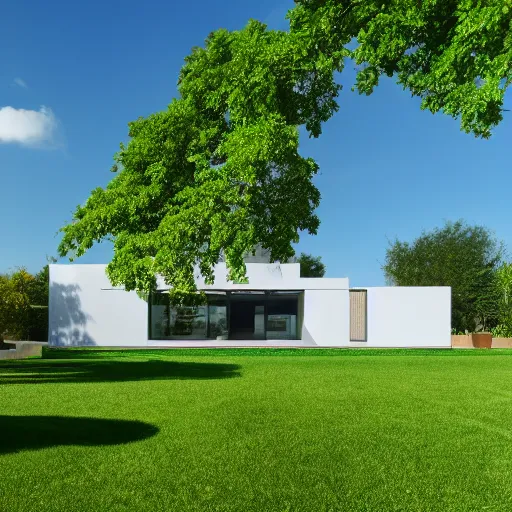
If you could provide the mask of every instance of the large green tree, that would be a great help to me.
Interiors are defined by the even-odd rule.
[[[382,74],[393,76],[413,94],[423,98],[422,107],[460,117],[463,129],[487,138],[493,126],[501,121],[504,92],[512,78],[509,1],[492,2],[399,0],[385,1],[298,0],[289,14],[290,31],[269,31],[264,24],[252,20],[240,31],[219,30],[209,35],[203,48],[194,48],[181,71],[178,86],[179,97],[171,102],[168,109],[128,124],[130,140],[115,156],[114,172],[118,173],[105,189],[95,189],[84,205],[77,207],[72,220],[64,229],[58,253],[78,258],[95,243],[108,239],[114,242],[114,256],[106,271],[113,284],[147,293],[154,288],[158,273],[173,287],[173,299],[179,301],[195,293],[194,276],[196,266],[210,283],[215,264],[224,253],[231,280],[240,281],[245,277],[244,255],[258,244],[269,251],[272,260],[287,261],[294,253],[293,247],[301,232],[316,233],[320,222],[315,213],[321,197],[312,180],[319,168],[313,160],[299,155],[299,128],[303,126],[312,137],[320,136],[322,124],[338,110],[337,97],[341,87],[335,78],[349,56],[360,66],[355,87],[361,93],[370,94]]]
[[[173,101],[167,110],[130,124],[130,141],[116,156],[117,175],[106,188],[94,190],[85,205],[77,208],[73,222],[64,228],[64,235],[59,250],[62,255],[70,253],[80,256],[95,243],[111,236],[116,254],[106,270],[112,282],[130,289],[148,291],[155,287],[157,273],[173,286],[174,299],[179,300],[195,291],[194,266],[198,264],[207,281],[212,279],[212,268],[223,252],[230,273],[229,278],[238,281],[245,277],[244,255],[257,245],[270,250],[270,259],[286,261],[294,254],[292,244],[298,241],[298,231],[316,232],[319,222],[314,212],[321,196],[311,180],[318,168],[313,160],[301,157],[298,152],[299,135],[297,126],[306,124],[313,134],[318,134],[321,122],[328,119],[332,107],[320,96],[311,103],[311,98],[297,89],[299,83],[309,91],[308,83],[313,80],[303,63],[305,58],[296,42],[285,32],[268,31],[263,24],[253,21],[243,30],[231,33],[222,29],[210,35],[204,49],[196,48],[187,59],[179,80],[180,98]],[[332,73],[326,68],[323,89],[337,92]]]
[[[383,269],[387,280],[390,284],[398,286],[450,286],[452,290],[452,327],[458,331],[487,329],[496,325],[500,316],[500,290],[497,273],[502,257],[502,246],[485,227],[470,226],[461,221],[453,223],[447,223],[443,228],[424,233],[411,243],[397,240],[390,244]]]

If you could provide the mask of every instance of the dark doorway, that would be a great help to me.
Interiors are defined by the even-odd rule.
[[[264,294],[256,294],[252,295],[244,294],[232,294],[230,298],[230,339],[242,340],[265,339],[265,298]]]

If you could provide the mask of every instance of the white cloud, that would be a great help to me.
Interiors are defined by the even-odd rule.
[[[24,80],[20,78],[15,78],[13,82],[14,82],[14,84],[22,88],[27,89],[28,89],[28,86]]]
[[[0,107],[0,143],[17,143],[29,146],[54,146],[56,141],[58,122],[50,108],[42,106],[39,111],[20,109],[16,109],[10,106]]]

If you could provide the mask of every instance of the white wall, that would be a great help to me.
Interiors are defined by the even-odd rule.
[[[451,347],[451,288],[447,287],[379,287],[367,289],[368,310],[367,315],[368,336],[366,346],[377,347]]]
[[[285,289],[304,290],[304,316],[299,313],[298,323],[302,328],[302,340],[295,345],[308,346],[343,347],[350,346],[385,347],[451,347],[451,288],[390,287],[368,288],[368,340],[364,343],[353,343],[349,342],[350,328],[348,279],[299,279],[297,265],[282,266],[280,271],[249,264],[250,285],[237,285],[226,283],[220,267],[217,289]],[[121,289],[113,289],[105,273],[106,265],[50,265],[49,341],[54,345],[77,346],[146,346],[148,342],[148,304],[133,292],[126,292]],[[179,342],[164,342],[170,346],[179,346]],[[205,342],[196,342],[197,347]]]
[[[312,345],[331,347],[348,346],[349,342],[350,327],[349,320],[349,290],[311,290],[309,289],[304,292],[304,315],[302,325],[302,341]]]
[[[210,290],[291,290],[318,289],[349,289],[349,282],[348,278],[300,278],[300,264],[258,264],[250,263],[246,264],[248,284],[239,284],[226,281],[227,271],[225,263],[220,263],[215,266],[214,272],[215,276],[215,281],[213,285],[206,285],[202,277],[196,272],[196,284],[199,289]],[[170,289],[160,276],[157,280],[157,285],[158,289]]]
[[[49,328],[49,341],[51,345],[76,346],[92,346],[96,345],[109,346],[143,346],[147,345],[148,319],[148,307],[146,302],[138,297],[135,292],[126,292],[121,289],[113,289],[105,273],[106,265],[50,265]]]
[[[75,265],[50,265],[49,341],[51,345],[74,346],[146,346],[148,342],[148,305],[133,292],[126,292],[121,288],[113,288],[105,273],[106,265],[79,264]],[[327,346],[334,346],[341,341],[345,342],[348,335],[348,279],[300,279],[300,264],[247,264],[249,283],[242,285],[230,283],[225,280],[226,271],[225,264],[218,264],[215,285],[208,288],[200,278],[197,283],[198,288],[224,290],[273,290],[307,290],[305,299],[304,332],[308,343],[313,345],[318,342]],[[174,340],[168,343],[171,347],[180,345]],[[165,287],[161,281],[160,286]]]
[[[244,285],[238,285],[227,281],[227,277],[228,271],[225,263],[218,263],[214,268],[215,281],[213,285],[206,285],[198,269],[196,269],[196,284],[198,288],[223,289],[235,289],[238,287],[248,287],[262,289],[266,286],[270,289],[275,288],[279,288],[280,283],[292,281],[295,282],[300,278],[300,264],[296,263],[288,264],[273,263],[269,264],[261,263],[246,263],[248,284]],[[159,289],[168,289],[169,287],[161,277],[157,279],[157,285]]]

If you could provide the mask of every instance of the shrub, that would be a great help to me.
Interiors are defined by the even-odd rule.
[[[500,324],[491,330],[493,337],[512,337],[512,327],[509,325],[504,324]]]

